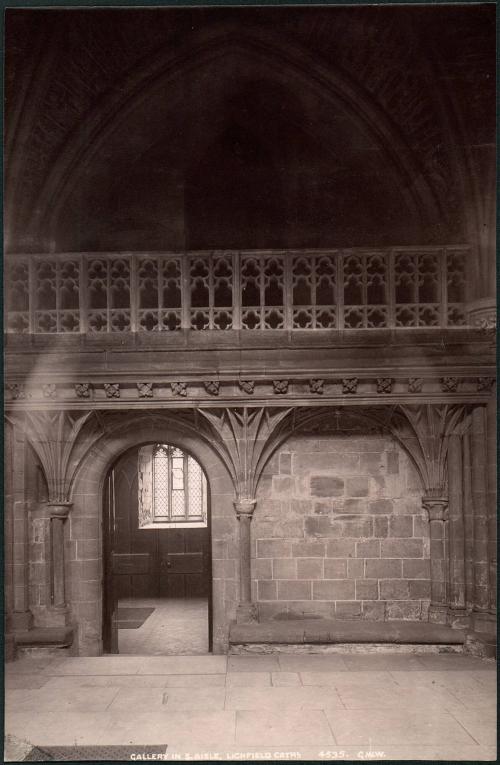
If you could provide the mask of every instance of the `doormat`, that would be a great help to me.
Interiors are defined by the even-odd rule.
[[[122,745],[84,746],[36,746],[26,756],[23,761],[29,762],[44,761],[50,762],[61,761],[72,762],[89,761],[98,762],[131,760],[131,755],[135,755],[134,759],[138,759],[136,755],[160,755],[166,753],[167,744],[160,745],[136,745],[126,746]],[[160,759],[160,757],[149,758],[143,757],[139,759]]]
[[[125,607],[117,609],[116,626],[120,629],[136,629],[142,626],[147,619],[155,611],[154,607]]]

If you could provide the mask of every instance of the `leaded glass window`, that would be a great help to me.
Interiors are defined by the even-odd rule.
[[[160,525],[183,525],[187,524],[206,525],[207,517],[207,482],[201,466],[192,456],[173,446],[165,444],[157,444],[144,447],[139,451],[139,527],[156,527]]]

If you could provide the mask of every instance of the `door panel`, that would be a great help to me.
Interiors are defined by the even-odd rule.
[[[167,575],[172,574],[194,574],[203,572],[203,552],[198,552],[196,553],[169,553],[166,557],[166,561]]]
[[[159,530],[159,554],[161,562],[160,585],[160,595],[164,597],[181,598],[192,598],[207,597],[209,593],[210,565],[209,552],[209,536],[208,529],[183,529]]]

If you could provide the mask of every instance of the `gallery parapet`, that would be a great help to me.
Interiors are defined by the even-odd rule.
[[[384,328],[441,328],[466,326],[465,297],[465,264],[469,251],[468,246],[443,246],[309,250],[227,251],[160,253],[71,253],[6,256],[6,332],[22,334],[84,333],[138,333],[216,330],[338,330]]]

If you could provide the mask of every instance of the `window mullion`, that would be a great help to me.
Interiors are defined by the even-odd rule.
[[[168,481],[167,493],[168,499],[168,506],[167,510],[168,514],[167,516],[169,521],[172,521],[173,515],[172,516],[173,498],[172,492],[173,480],[173,462],[171,450],[169,447],[168,454],[168,471],[167,469]]]
[[[184,452],[183,459],[183,474],[184,496],[184,504],[185,520],[188,521],[189,519],[189,490],[188,486],[189,484],[188,461],[188,455]]]

